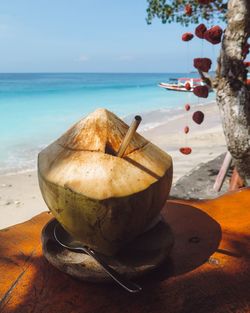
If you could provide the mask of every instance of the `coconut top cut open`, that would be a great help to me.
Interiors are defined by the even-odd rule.
[[[172,158],[166,153],[137,133],[135,133],[122,158],[116,157],[117,153],[129,127],[120,119],[114,114],[105,109],[98,109],[87,117],[79,121],[57,140],[39,153],[38,160],[38,172],[42,179],[94,199],[100,200],[115,197],[127,196],[145,189],[165,175],[166,171],[172,168]]]

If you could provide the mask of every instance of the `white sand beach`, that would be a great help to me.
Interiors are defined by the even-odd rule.
[[[215,102],[204,105],[193,106],[187,114],[184,110],[180,110],[169,118],[171,113],[163,110],[146,113],[143,117],[144,120],[150,120],[151,127],[142,128],[141,134],[167,152],[172,156],[174,165],[174,174],[173,183],[175,183],[179,178],[202,162],[206,162],[226,151],[225,141],[220,121],[219,112]],[[43,211],[48,210],[41,196],[38,184],[36,171],[0,176],[0,229],[19,223],[23,222]],[[204,122],[200,125],[195,124],[192,120],[192,113],[197,110],[202,110],[205,115]],[[190,146],[193,152],[189,155],[184,155],[179,152],[179,148],[183,146]],[[184,135],[183,128],[189,124],[190,130],[188,135]]]

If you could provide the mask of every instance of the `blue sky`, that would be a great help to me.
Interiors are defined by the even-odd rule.
[[[194,24],[186,28],[176,24],[162,24],[156,20],[149,26],[145,22],[147,4],[147,0],[27,0],[0,0],[0,72],[146,72],[183,72],[192,70],[192,59],[199,56],[210,57],[214,62],[219,48],[196,38],[187,44],[180,39],[183,32],[194,30]]]

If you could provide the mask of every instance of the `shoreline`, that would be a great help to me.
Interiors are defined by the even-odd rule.
[[[174,165],[173,184],[180,178],[189,172],[199,164],[208,162],[222,153],[226,152],[226,144],[220,120],[219,109],[218,109],[215,101],[205,104],[198,104],[194,106],[191,106],[191,110],[186,114],[183,109],[183,113],[174,118],[170,119],[164,124],[147,131],[143,132],[144,136],[172,156]],[[200,125],[195,124],[192,120],[192,113],[200,109],[205,115],[204,122]],[[179,152],[179,148],[185,146],[190,146],[193,152],[189,155],[184,155]],[[187,135],[183,133],[183,129],[186,125],[190,127],[190,131]]]
[[[199,104],[191,106],[191,110],[187,113],[183,110],[179,109],[164,111],[164,109],[143,113],[145,121],[150,121],[158,126],[138,131],[150,141],[171,155],[173,159],[174,169],[173,185],[181,177],[188,173],[199,164],[209,161],[226,151],[225,141],[219,117],[219,111],[214,101],[206,104]],[[32,170],[19,173],[0,174],[0,229],[22,222],[29,219],[40,212],[48,210],[43,200],[39,189],[36,170]],[[192,113],[199,109],[203,111],[205,115],[204,122],[200,125],[195,124],[192,120]],[[183,155],[179,152],[179,148],[186,145],[192,147],[193,151],[190,155]],[[183,133],[183,129],[186,125],[190,125],[190,132],[187,136]],[[173,114],[178,111],[181,114]],[[125,120],[130,118],[128,116]]]
[[[142,117],[142,123],[137,131],[144,136],[149,131],[153,130],[165,125],[173,120],[177,120],[185,117],[185,113],[183,106],[177,106],[179,107],[155,109],[149,111],[139,112],[138,114]],[[26,156],[28,155],[29,159],[20,159],[20,155],[14,161],[19,164],[22,163],[23,168],[0,168],[0,176],[7,176],[12,175],[23,174],[31,172],[36,171],[36,157],[41,150],[58,138],[54,138],[53,140],[43,144],[36,147],[32,146],[22,151]],[[215,102],[210,100],[203,103],[190,104],[193,109],[199,108],[203,108],[212,104]],[[130,125],[132,118],[138,113],[132,113],[120,118],[123,120],[129,125]],[[68,128],[66,126],[65,130]]]

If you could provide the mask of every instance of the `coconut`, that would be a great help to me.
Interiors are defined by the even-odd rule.
[[[98,109],[87,117],[79,121],[57,140],[38,154],[38,174],[40,188],[44,199],[48,207],[56,218],[68,232],[78,240],[97,251],[107,255],[113,255],[127,243],[146,230],[154,218],[158,216],[168,196],[172,180],[172,160],[169,155],[137,133],[135,133],[122,158],[116,156],[122,141],[128,130],[128,125],[112,113],[104,109]]]

